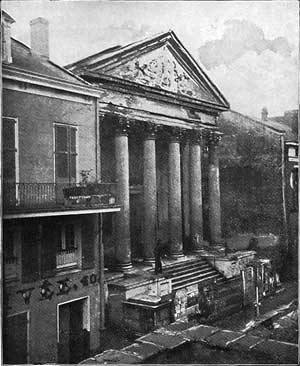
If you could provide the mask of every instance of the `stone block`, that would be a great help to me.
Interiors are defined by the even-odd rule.
[[[229,279],[240,275],[240,271],[246,267],[248,263],[254,259],[256,252],[252,251],[241,251],[229,254],[225,257],[214,257],[208,258],[208,261],[221,273],[227,278]]]
[[[101,363],[114,364],[118,363],[129,364],[140,363],[142,359],[132,353],[128,353],[121,350],[107,350],[102,353],[98,355],[94,356],[96,363]]]
[[[131,345],[123,348],[122,350],[126,352],[134,355],[138,357],[142,360],[144,361],[149,358],[157,354],[161,351],[161,348],[160,348],[153,344],[149,343],[135,343]]]
[[[190,328],[191,328],[192,324],[187,322],[178,322],[180,321],[173,323],[165,327],[165,329],[175,332],[181,332]]]
[[[186,338],[177,334],[172,334],[171,332],[167,334],[153,333],[151,333],[137,339],[136,341],[141,342],[148,342],[152,343],[163,350],[169,349],[170,350],[180,346],[188,341]]]
[[[227,348],[231,342],[238,338],[242,335],[242,333],[233,331],[224,330],[220,330],[220,331],[205,338],[205,344],[206,342],[209,346],[221,348]]]
[[[231,342],[227,345],[228,348],[236,350],[249,351],[256,345],[263,341],[262,340],[260,337],[259,337],[243,334],[242,334],[240,339],[239,337],[235,340]]]
[[[199,325],[190,328],[182,332],[182,336],[183,335],[189,339],[191,341],[196,342],[200,341],[204,341],[205,338],[219,331],[219,329],[218,328],[205,325]]]

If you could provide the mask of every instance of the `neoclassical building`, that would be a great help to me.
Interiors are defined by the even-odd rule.
[[[199,252],[204,239],[213,245],[222,243],[221,229],[218,146],[220,135],[217,124],[218,117],[221,112],[229,109],[229,103],[173,32],[170,31],[145,40],[122,47],[116,46],[66,66],[72,72],[99,88],[98,112],[100,121],[100,144],[101,176],[109,181],[116,180],[118,197],[122,210],[104,226],[103,238],[105,243],[106,263],[112,263],[125,272],[131,269],[134,260],[143,260],[146,265],[154,262],[154,248],[158,239],[167,247],[171,258],[183,257],[185,253]]]

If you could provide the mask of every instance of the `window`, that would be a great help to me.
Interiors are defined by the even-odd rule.
[[[57,270],[72,268],[81,266],[81,225],[79,221],[66,219],[66,223],[62,223],[52,217],[39,220],[27,220],[22,227],[22,279],[23,283],[35,281],[41,278],[47,278],[55,276]]]
[[[68,223],[59,225],[57,241],[56,264],[57,269],[69,267],[74,266],[79,266],[81,261],[80,258],[80,252],[79,248],[80,244],[80,232],[78,228],[79,227],[72,223]]]
[[[76,143],[76,138],[77,128],[69,126],[60,125],[56,124],[55,127],[55,169],[56,179],[71,182],[76,182],[76,162],[77,158]]]
[[[7,117],[3,117],[2,121],[3,131],[2,130],[3,136],[3,176],[5,181],[16,182],[17,178],[18,171],[17,150],[17,119]]]
[[[67,225],[62,225],[60,229],[60,236],[58,244],[58,250],[67,250],[76,249],[75,238],[75,228],[73,224],[65,224]]]

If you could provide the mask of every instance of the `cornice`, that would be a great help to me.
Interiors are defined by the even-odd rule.
[[[66,92],[88,96],[92,97],[99,98],[103,92],[98,88],[87,86],[82,85],[82,86],[75,83],[63,81],[52,77],[49,77],[27,71],[10,66],[3,66],[2,71],[2,76],[4,81],[6,79],[30,84],[42,87],[54,89]]]
[[[197,100],[197,99],[188,97],[158,88],[148,86],[137,83],[106,74],[87,72],[82,75],[83,78],[104,88],[108,88],[114,91],[125,92],[134,95],[143,96],[157,101],[157,100],[192,108],[214,115],[226,110],[229,109],[221,105],[209,102]]]

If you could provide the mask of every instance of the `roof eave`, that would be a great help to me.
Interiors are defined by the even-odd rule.
[[[67,92],[71,92],[77,94],[85,95],[98,98],[102,92],[99,89],[92,86],[78,84],[52,77],[50,77],[32,72],[7,65],[3,65],[2,72],[3,79],[7,78],[11,80],[27,82],[31,84],[62,90]]]

